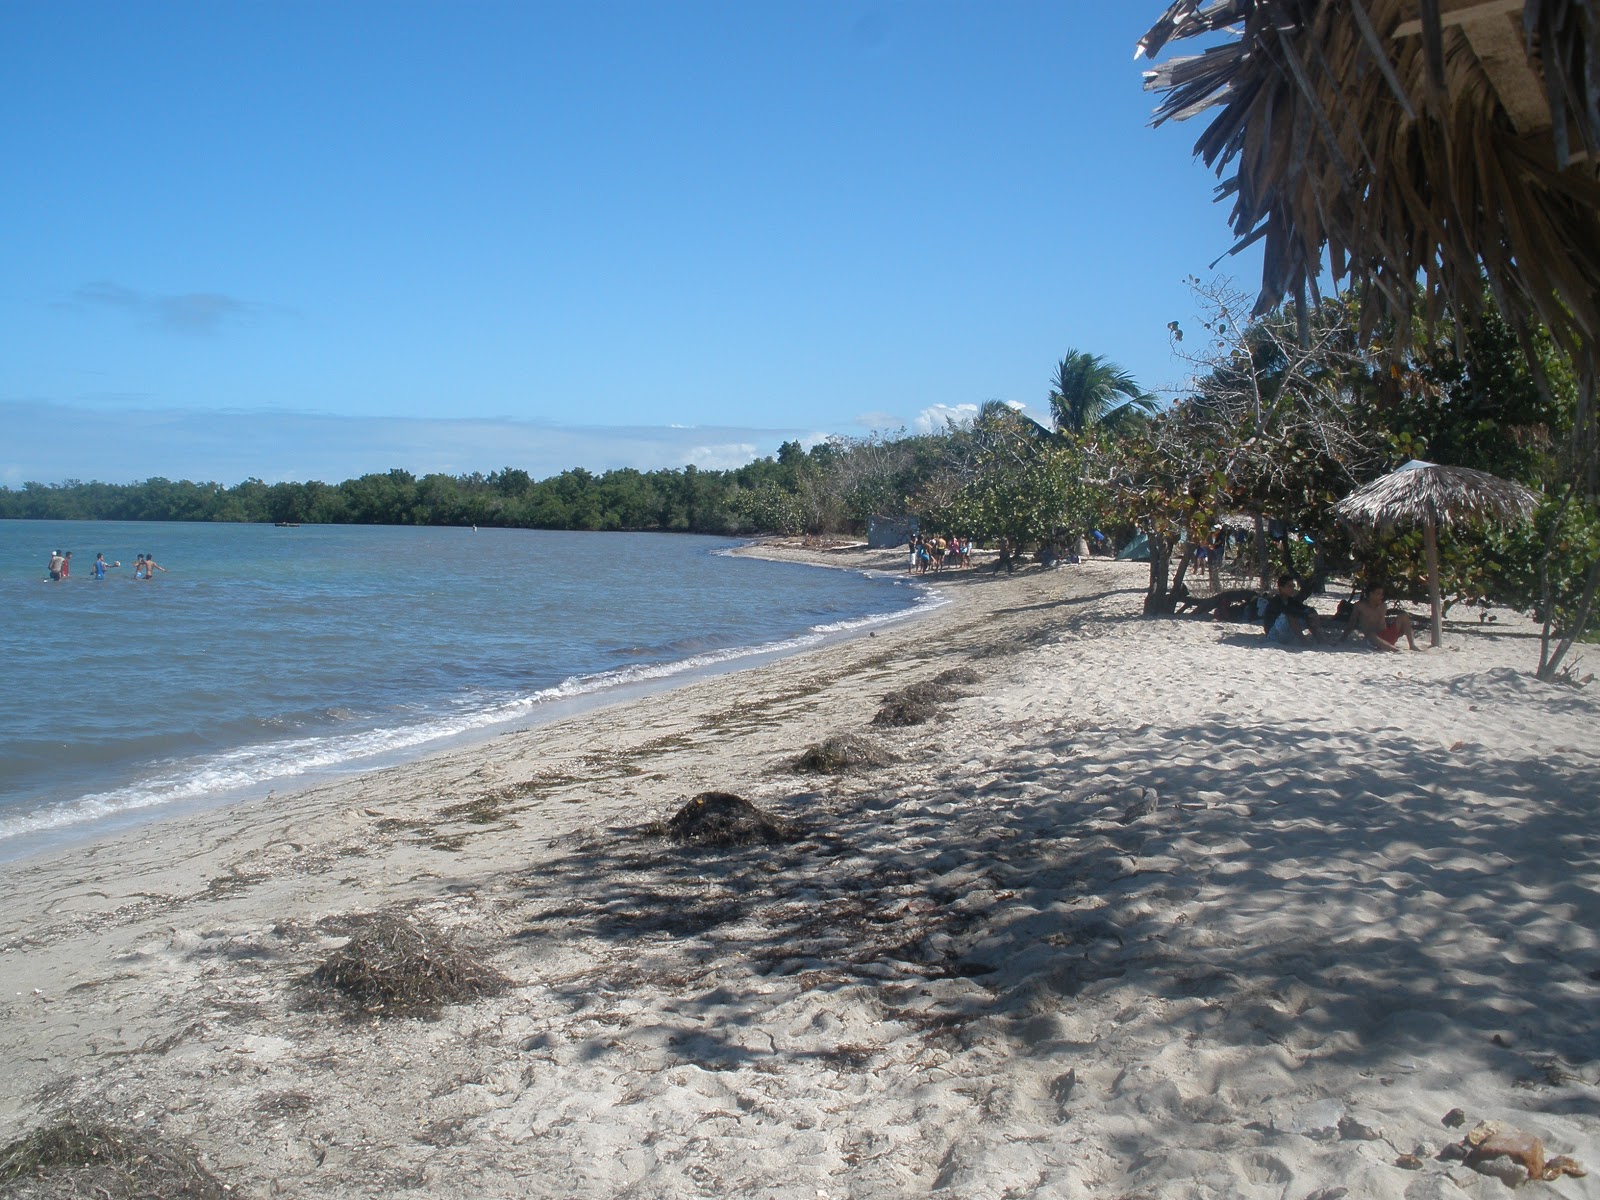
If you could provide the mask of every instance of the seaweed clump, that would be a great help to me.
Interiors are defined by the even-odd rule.
[[[705,792],[695,796],[680,808],[660,829],[665,836],[681,845],[716,846],[734,846],[794,842],[800,835],[792,823],[773,816],[740,796],[721,792]]]
[[[19,1200],[65,1200],[70,1197],[93,1196],[119,1200],[217,1200],[235,1195],[201,1163],[196,1152],[96,1121],[69,1116],[15,1140],[0,1150],[0,1191]]]
[[[875,740],[858,734],[847,733],[830,736],[822,742],[808,746],[792,764],[792,770],[797,773],[840,775],[854,770],[886,767],[898,760]]]
[[[399,912],[386,911],[350,917],[351,938],[312,972],[308,982],[320,988],[333,990],[361,1014],[436,1018],[444,1006],[503,993],[513,982],[487,963],[475,950],[433,926],[414,922]]]
[[[942,705],[960,695],[952,686],[934,681],[923,681],[886,694],[878,711],[871,721],[876,726],[901,727],[924,724],[939,715]]]

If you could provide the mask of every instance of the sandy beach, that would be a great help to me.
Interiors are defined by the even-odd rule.
[[[945,607],[852,641],[328,786],[147,826],[91,845],[1,867],[0,1146],[69,1119],[102,1122],[192,1158],[237,1196],[768,1197],[1439,1198],[1500,1197],[1527,1175],[1507,1158],[1471,1164],[1444,1153],[1483,1121],[1530,1134],[1590,1172],[1527,1184],[1531,1195],[1600,1197],[1600,692],[1535,682],[1535,628],[1512,615],[1447,628],[1444,647],[1420,653],[1270,646],[1251,627],[1139,616],[1146,566],[1095,561],[1071,568],[941,576]],[[478,952],[504,989],[421,1018],[339,1004],[307,978],[345,944],[358,917],[393,910]],[[729,848],[677,846],[653,828],[702,791],[737,793],[793,827],[791,841]],[[958,667],[975,673],[926,725],[872,726],[884,695]],[[895,761],[833,777],[790,769],[805,747],[843,732],[868,736]],[[899,553],[755,548],[849,568],[897,566]],[[0,1184],[18,1195],[55,1195],[48,1175]]]

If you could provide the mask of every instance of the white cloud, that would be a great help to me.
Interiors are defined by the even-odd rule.
[[[912,426],[917,433],[928,433],[939,432],[945,429],[951,420],[960,425],[970,424],[979,412],[979,405],[967,403],[953,406],[938,404],[923,409],[913,421]]]
[[[885,412],[874,411],[861,414],[855,418],[854,423],[862,429],[886,433],[892,432],[904,427],[905,423],[903,419],[897,415]]]
[[[701,446],[689,450],[685,461],[705,470],[726,470],[746,465],[760,456],[755,443],[743,443]],[[667,465],[675,466],[684,464],[672,463]]]

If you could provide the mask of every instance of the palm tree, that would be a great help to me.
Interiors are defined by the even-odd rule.
[[[1070,349],[1059,365],[1051,382],[1050,405],[1057,430],[1078,435],[1093,427],[1124,428],[1157,410],[1155,398],[1141,389],[1127,371],[1101,356]]]

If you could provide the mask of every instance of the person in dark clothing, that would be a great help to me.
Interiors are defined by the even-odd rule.
[[[1268,599],[1262,618],[1263,631],[1267,637],[1284,644],[1298,644],[1308,634],[1315,640],[1322,640],[1322,629],[1320,617],[1305,601],[1311,589],[1296,592],[1294,577],[1285,573],[1278,578],[1277,594]]]

